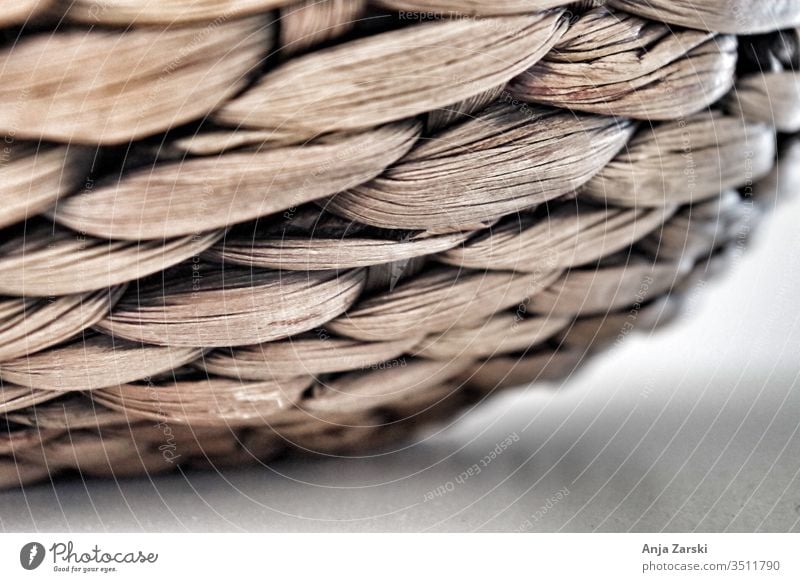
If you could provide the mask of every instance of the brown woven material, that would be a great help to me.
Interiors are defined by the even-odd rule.
[[[638,330],[652,330],[680,313],[681,298],[738,254],[763,213],[798,187],[800,88],[798,79],[800,3],[781,0],[611,0],[601,3],[554,0],[25,0],[0,6],[0,131],[5,136],[0,167],[0,486],[12,486],[71,471],[116,477],[188,467],[248,464],[294,451],[341,455],[375,450],[506,387],[566,379],[587,357]]]

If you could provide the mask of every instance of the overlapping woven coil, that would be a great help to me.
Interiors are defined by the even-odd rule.
[[[0,182],[0,486],[12,486],[70,471],[117,477],[189,466],[219,466],[268,460],[289,450],[338,455],[375,449],[504,387],[565,379],[589,356],[637,331],[667,323],[680,311],[681,297],[737,255],[764,211],[798,187],[800,112],[800,2],[781,0],[611,0],[604,2],[545,0],[24,0],[0,5],[0,131],[3,135]]]

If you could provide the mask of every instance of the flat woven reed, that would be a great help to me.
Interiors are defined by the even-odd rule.
[[[601,3],[539,0],[18,0],[0,6],[0,134],[0,486],[12,486],[67,472],[118,477],[185,467],[235,465],[269,460],[285,453],[350,454],[390,447],[416,426],[446,418],[504,387],[562,381],[593,353],[672,320],[688,295],[739,254],[761,215],[797,186],[800,97],[798,78],[800,2],[779,0],[610,0]]]

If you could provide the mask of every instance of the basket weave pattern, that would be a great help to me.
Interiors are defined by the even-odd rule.
[[[13,486],[76,469],[87,475],[123,476],[187,466],[221,466],[268,460],[289,450],[337,454],[375,449],[504,387],[564,379],[588,356],[638,330],[649,331],[675,317],[685,296],[737,256],[764,211],[798,187],[800,90],[798,78],[800,3],[775,0],[612,0],[602,3],[549,0],[91,0],[24,0],[0,7],[5,44],[0,50],[0,131],[4,136],[0,178],[0,486]]]

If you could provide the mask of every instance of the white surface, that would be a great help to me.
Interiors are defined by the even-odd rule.
[[[651,337],[637,336],[585,367],[575,378],[556,390],[525,389],[497,397],[439,433],[402,452],[358,460],[284,461],[261,468],[119,481],[67,482],[0,494],[0,530],[89,531],[437,531],[491,530],[568,531],[800,531],[800,331],[797,293],[800,288],[800,232],[797,227],[800,202],[779,207],[730,274],[692,295],[691,316]],[[457,484],[456,478],[512,433],[521,437],[477,474]],[[549,498],[566,487],[570,494],[543,512]],[[427,502],[426,495],[452,481],[452,490]]]

